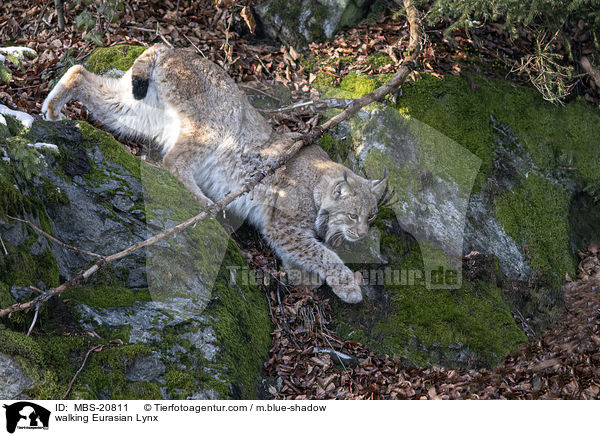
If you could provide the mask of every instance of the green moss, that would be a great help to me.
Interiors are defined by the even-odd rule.
[[[127,171],[134,177],[140,178],[140,169],[141,161],[130,153],[110,134],[96,129],[86,122],[79,122],[79,124],[84,140],[82,145],[88,150],[95,146],[99,147],[104,157],[107,161],[121,165]]]
[[[117,45],[115,46],[95,49],[87,59],[86,66],[92,72],[98,74],[103,74],[113,69],[125,71],[132,67],[134,61],[146,50],[146,47],[126,45]]]
[[[148,289],[134,290],[127,288],[122,285],[118,286],[108,283],[102,283],[81,287],[72,288],[62,294],[64,299],[68,299],[79,304],[85,304],[91,307],[101,308],[118,307],[129,307],[140,301],[151,301],[151,297]]]
[[[373,66],[378,67],[389,65],[394,65],[394,62],[390,56],[381,52],[377,52],[372,54],[367,57],[366,63]]]
[[[341,89],[355,95],[361,96],[370,92],[371,92],[377,88],[377,83],[375,79],[367,75],[362,75],[352,72],[343,78],[340,84]]]
[[[0,140],[7,137],[11,135],[10,131],[7,125],[0,123]]]
[[[22,333],[0,328],[0,351],[13,356],[19,356],[27,359],[36,364],[40,364],[44,362],[43,351],[35,341],[34,339]]]
[[[160,398],[158,387],[149,390],[149,384],[130,383],[126,379],[127,368],[132,365],[136,357],[147,355],[150,351],[149,347],[143,344],[134,344],[114,347],[108,346],[90,356],[89,362],[80,375],[81,379],[74,387],[74,393],[71,398],[76,397],[94,399],[105,397],[117,400],[128,399],[146,399],[142,396],[150,393],[156,398]]]
[[[55,185],[46,178],[43,178],[42,192],[46,198],[46,202],[50,204],[59,205],[69,205],[69,200],[67,195],[63,192]]]
[[[318,73],[312,84],[313,87],[321,92],[325,93],[330,90],[331,85],[333,84],[334,78],[328,74],[322,73]]]
[[[391,299],[383,308],[376,303],[367,299],[361,308],[347,306],[336,301],[335,320],[339,334],[345,339],[363,342],[376,353],[392,355],[412,365],[427,366],[435,363],[453,366],[492,367],[500,363],[506,354],[513,351],[526,340],[524,333],[516,324],[508,307],[502,298],[502,291],[491,284],[463,282],[463,288],[456,290],[429,290],[418,275],[423,271],[420,248],[417,244],[383,233],[386,225],[384,217],[379,217],[375,224],[383,232],[382,245],[384,252],[394,261],[387,267],[400,272],[397,283],[385,285]],[[373,315],[367,321],[361,313],[366,310]],[[470,356],[466,359],[459,356],[461,352]]]
[[[164,374],[165,381],[170,390],[183,390],[187,392],[194,390],[195,386],[195,381],[192,375],[188,373],[182,371],[170,370]],[[185,397],[185,393],[183,396]]]
[[[11,294],[10,291],[10,287],[6,284],[0,281],[0,308],[5,308],[15,303],[14,299]]]
[[[223,267],[219,273],[214,292],[215,298],[209,307],[209,313],[213,313],[218,320],[213,326],[219,341],[219,345],[223,351],[224,362],[228,372],[227,379],[233,382],[233,396],[243,398],[254,398],[256,394],[255,389],[257,378],[261,371],[270,343],[270,335],[272,327],[266,306],[265,296],[257,286],[230,283],[230,271],[225,267],[231,265],[245,265],[245,261],[235,244],[231,241],[223,262]]]
[[[39,236],[35,235],[29,236],[24,243],[17,247],[12,246],[11,244],[4,243],[9,255],[4,256],[0,256],[0,275],[8,285],[28,286],[42,281],[46,286],[51,287],[57,286],[59,281],[58,272],[58,267],[50,249],[48,249],[39,255],[34,255],[30,253],[31,244],[38,240]]]
[[[496,216],[509,235],[518,241],[524,241],[524,251],[532,267],[542,270],[545,274],[556,279],[557,286],[568,272],[574,278],[576,269],[575,263],[571,255],[569,223],[568,219],[571,199],[570,193],[560,186],[535,175],[531,175],[523,180],[521,185],[496,200]]]
[[[584,181],[598,180],[600,176],[600,111],[582,101],[577,101],[562,107],[555,106],[545,101],[532,89],[517,86],[508,82],[476,76],[474,80],[480,89],[473,91],[464,79],[458,76],[448,76],[443,80],[423,74],[423,80],[403,85],[403,95],[397,106],[399,110],[429,125],[457,142],[482,159],[481,174],[477,181],[480,185],[491,170],[494,153],[494,134],[490,116],[494,115],[500,123],[509,125],[516,133],[526,152],[530,154],[535,164],[543,170],[548,170],[563,167],[570,162],[573,173]]]
[[[319,146],[325,150],[331,158],[338,161],[343,161],[348,158],[349,155],[353,149],[353,143],[351,138],[346,138],[342,140],[335,138],[328,134],[324,134],[319,140]]]
[[[12,168],[6,162],[0,162],[0,215],[10,214],[11,215],[20,212],[24,207],[24,200],[22,195],[18,188],[14,184],[12,177]]]
[[[18,119],[13,116],[9,115],[4,115],[4,119],[6,120],[6,124],[10,133],[10,135],[15,136],[25,134],[28,130]]]
[[[118,346],[106,344],[102,349],[91,353],[76,381],[68,398],[96,399],[100,398],[123,399],[156,399],[160,398],[159,386],[155,384],[138,382],[133,383],[126,380],[125,375],[128,367],[132,364],[136,357],[148,355],[152,350],[145,344],[134,344]],[[89,337],[84,337],[76,335],[59,337],[55,336],[45,335],[36,339],[43,352],[45,365],[53,369],[55,389],[50,389],[47,385],[42,392],[37,385],[34,389],[37,398],[56,398],[64,394],[70,381],[75,373],[80,367],[89,349],[98,344],[91,342]]]

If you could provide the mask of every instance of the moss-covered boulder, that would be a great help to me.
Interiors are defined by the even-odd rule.
[[[104,346],[91,354],[69,393],[71,398],[253,398],[270,342],[271,325],[264,291],[255,285],[231,282],[230,269],[247,266],[243,257],[217,220],[211,219],[110,265],[83,286],[69,290],[43,307],[31,337],[25,336],[34,314],[17,313],[0,321],[0,377],[20,381],[9,397],[60,398],[91,347]],[[4,244],[0,254],[0,305],[4,307],[36,296],[30,285],[40,289],[51,288],[92,264],[96,259],[55,244],[9,216],[27,219],[63,242],[102,255],[112,254],[197,214],[199,208],[183,186],[169,172],[131,156],[113,137],[84,123],[36,121],[30,130],[13,128],[10,135],[0,140],[0,193],[0,235]]]
[[[567,275],[575,276],[576,250],[593,240],[600,241],[600,227],[597,188],[600,184],[600,112],[581,100],[558,108],[542,100],[534,91],[497,80],[476,76],[476,91],[461,77],[436,78],[424,75],[420,81],[404,84],[398,104],[371,105],[340,126],[333,136],[325,136],[320,143],[331,156],[374,179],[387,167],[394,200],[383,208],[373,230],[378,236],[382,261],[373,264],[372,255],[353,266],[368,277],[366,302],[363,307],[336,306],[335,322],[342,337],[367,343],[374,351],[391,355],[412,364],[427,365],[436,363],[451,366],[493,366],[515,347],[556,320],[563,309],[561,288]],[[315,80],[324,97],[354,98],[372,90],[388,78],[363,76],[352,73],[342,80],[340,87],[331,87],[325,77]]]
[[[335,33],[343,27],[353,25],[365,17],[370,7],[374,2],[370,0],[304,0],[300,1],[282,0],[268,0],[255,7],[261,22],[266,33],[273,38],[300,49],[306,48],[310,42],[329,39],[333,37]]]

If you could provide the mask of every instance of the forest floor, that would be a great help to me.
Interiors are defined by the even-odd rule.
[[[268,296],[274,325],[273,342],[265,374],[272,383],[267,389],[273,397],[283,399],[355,398],[359,399],[534,398],[600,398],[600,251],[592,245],[581,256],[577,280],[568,282],[564,288],[566,310],[562,319],[538,338],[506,358],[503,364],[493,370],[467,370],[436,368],[408,368],[386,356],[375,356],[359,343],[339,340],[327,327],[331,309],[324,293],[278,287],[270,291]],[[365,22],[343,32],[334,41],[311,45],[308,56],[273,41],[262,39],[251,33],[241,14],[242,8],[252,4],[253,0],[240,1],[227,9],[223,0],[177,1],[179,11],[170,0],[140,0],[127,5],[119,21],[110,25],[99,19],[98,26],[104,33],[103,45],[167,43],[179,47],[193,47],[202,55],[223,66],[234,79],[260,92],[269,93],[268,81],[276,80],[289,88],[293,103],[313,98],[310,85],[318,73],[331,76],[334,84],[351,71],[371,74],[392,74],[408,43],[408,28],[404,17],[391,15]],[[53,1],[7,0],[0,7],[0,46],[21,45],[35,49],[39,57],[23,62],[22,68],[12,67],[13,82],[0,85],[0,103],[36,116],[54,81],[73,63],[81,62],[96,47],[74,23],[83,6],[77,5],[67,11],[65,32],[57,32]],[[468,34],[461,30],[445,37],[442,28],[425,28],[426,41],[420,70],[442,77],[447,74],[460,74],[471,84],[470,74],[502,76],[521,84],[527,84],[526,77],[510,72],[523,54],[531,52],[534,42],[525,29],[514,39],[498,25],[492,23]],[[312,105],[294,110],[267,114],[277,129],[307,131],[317,112]],[[253,268],[269,272],[276,261],[259,243],[242,248]],[[600,102],[598,90],[588,81],[580,79],[573,91],[596,105]],[[88,114],[81,105],[71,104],[66,113],[71,118],[88,120]],[[361,62],[379,53],[387,55],[393,63]],[[572,39],[582,41],[581,53],[587,52],[583,32],[574,27]],[[129,143],[129,149],[136,154],[143,151],[139,144]],[[419,73],[413,73],[409,80],[419,80]],[[358,62],[346,62],[349,55]]]

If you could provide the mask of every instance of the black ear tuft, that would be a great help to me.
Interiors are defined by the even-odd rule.
[[[132,90],[134,98],[138,100],[142,100],[146,97],[149,84],[149,80],[134,76],[132,79]]]

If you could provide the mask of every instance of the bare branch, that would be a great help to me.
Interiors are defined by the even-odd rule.
[[[98,345],[91,347],[87,352],[84,359],[84,360],[81,366],[77,371],[70,382],[68,386],[68,388],[66,392],[62,398],[62,400],[65,400],[69,394],[76,379],[80,373],[83,369],[86,363],[88,358],[92,351],[100,351],[103,349],[104,345]]]
[[[40,307],[36,308],[33,320],[27,333],[27,336],[31,336],[30,335],[36,323],[38,316],[39,312],[39,308]]]
[[[73,251],[88,255],[94,257],[100,258],[104,258],[104,256],[88,251],[82,249],[63,242],[59,240],[51,235],[47,233],[29,221],[7,215],[6,216],[10,219],[18,221],[30,226],[32,228],[37,232],[56,243],[61,246]]]
[[[4,252],[6,256],[7,254],[8,256],[8,252],[6,248],[2,238],[0,234],[0,241]]]

